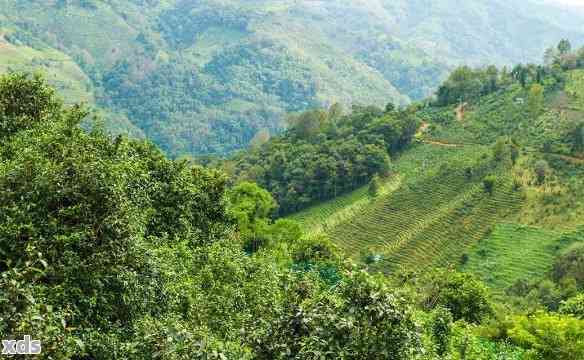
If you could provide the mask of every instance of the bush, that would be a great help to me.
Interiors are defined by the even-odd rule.
[[[486,176],[483,180],[483,186],[485,190],[488,194],[492,195],[494,190],[497,179],[494,175],[488,175],[490,176]]]
[[[582,340],[584,337],[584,321],[569,316],[552,314],[541,312],[531,316],[517,316],[513,318],[513,324],[508,330],[508,335],[511,341],[524,348],[529,350],[529,358],[536,359],[563,360],[578,360],[584,358],[584,343]]]
[[[584,293],[581,293],[567,300],[562,302],[559,311],[563,314],[572,315],[584,321]]]
[[[574,278],[579,289],[584,288],[584,245],[579,245],[572,248],[565,253],[561,255],[555,260],[552,271],[552,278],[557,282],[565,278]]]
[[[449,310],[455,321],[460,320],[464,320],[471,323],[480,323],[484,317],[492,313],[492,309],[488,296],[488,291],[485,285],[471,275],[466,273],[462,273],[451,270],[437,270],[430,275],[425,281],[423,304],[425,308],[432,309],[441,306]]]

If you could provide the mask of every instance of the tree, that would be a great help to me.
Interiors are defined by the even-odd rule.
[[[569,40],[565,39],[562,39],[559,43],[557,47],[558,51],[560,55],[565,55],[569,53],[572,49],[572,46]]]
[[[557,49],[553,47],[549,47],[551,48],[546,49],[544,56],[544,65],[549,67],[550,66],[554,64],[558,59],[558,54],[559,56]]]
[[[305,301],[290,307],[277,323],[272,324],[272,330],[256,346],[256,353],[261,354],[260,359],[395,359],[406,359],[415,358],[422,352],[421,335],[414,319],[412,310],[395,295],[381,277],[375,277],[363,272],[356,272],[347,275],[335,290],[323,294],[315,301]],[[308,297],[303,290],[303,298]]]
[[[490,176],[486,176],[483,180],[483,186],[486,192],[491,195],[493,194],[494,188],[496,184],[496,177],[493,175],[488,175]]]
[[[0,77],[0,140],[21,130],[29,129],[41,125],[46,125],[54,118],[61,117],[62,107],[62,102],[57,97],[54,89],[48,86],[41,75],[37,74],[33,76],[27,74],[15,73]]]
[[[559,311],[560,313],[573,316],[579,318],[580,320],[584,320],[584,293],[581,293],[562,302]]]
[[[533,358],[543,359],[564,360],[576,360],[584,358],[584,344],[581,340],[584,335],[584,321],[568,316],[540,312],[529,316],[522,315],[512,318],[512,325],[507,331],[509,339],[516,344],[532,351]]]
[[[535,171],[537,182],[540,186],[544,183],[549,172],[549,164],[544,160],[540,160],[535,163]]]
[[[242,182],[229,191],[229,211],[237,222],[238,228],[244,241],[244,245],[248,251],[255,251],[264,244],[268,232],[269,218],[271,214],[277,205],[271,194],[254,183],[248,182]]]
[[[485,285],[475,278],[470,274],[457,272],[452,270],[436,270],[425,279],[425,288],[423,291],[423,305],[428,309],[433,309],[438,307],[442,307],[448,309],[452,315],[453,319],[457,321],[462,319],[471,323],[480,323],[484,317],[492,313],[492,309],[488,296],[488,291]]]
[[[327,122],[328,118],[328,113],[322,110],[311,110],[313,111],[308,111],[301,114],[289,117],[288,120],[289,128],[301,139],[307,140],[312,138],[321,130],[323,125]]]
[[[520,83],[524,89],[527,85],[529,73],[528,68],[520,64],[514,67],[511,73],[512,77],[518,82]]]

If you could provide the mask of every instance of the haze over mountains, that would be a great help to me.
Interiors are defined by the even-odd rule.
[[[285,114],[339,102],[345,105],[398,103],[403,104],[429,96],[455,65],[507,64],[539,60],[545,49],[564,37],[579,45],[584,38],[583,17],[555,5],[538,1],[369,0],[316,1],[144,0],[118,1],[79,0],[42,1],[30,0],[4,0],[0,12],[0,69],[28,69],[44,67],[67,97],[87,100],[105,110],[110,130],[151,138],[171,156],[186,154],[227,153],[246,146],[257,133],[276,132],[282,127]]]

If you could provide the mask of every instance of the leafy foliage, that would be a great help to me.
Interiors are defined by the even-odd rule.
[[[491,313],[491,306],[488,297],[488,292],[485,286],[470,274],[461,273],[445,270],[433,272],[425,281],[427,287],[425,293],[424,305],[428,308],[444,307],[450,311],[455,321],[463,319],[471,323],[480,323],[483,318]]]
[[[374,174],[389,174],[391,171],[389,154],[396,154],[407,146],[411,140],[417,127],[416,115],[408,110],[385,113],[375,108],[355,108],[351,115],[341,116],[333,109],[329,111],[315,110],[292,117],[290,129],[280,138],[275,138],[260,148],[235,157],[237,177],[252,180],[271,192],[280,206],[279,213],[284,214],[299,210],[317,201],[329,199],[367,183]]]
[[[30,89],[36,108],[3,106],[1,115],[9,121],[38,115],[37,119],[6,134],[0,146],[0,338],[18,338],[30,333],[41,339],[45,358],[111,358],[120,354],[129,359],[158,358],[172,359],[273,358],[336,358],[338,353],[350,357],[376,356],[402,358],[421,353],[420,332],[408,303],[387,286],[386,280],[344,268],[328,239],[305,237],[294,223],[283,220],[271,223],[267,218],[275,203],[267,192],[247,182],[226,191],[226,178],[216,171],[191,166],[185,161],[168,160],[151,144],[119,137],[112,139],[98,129],[86,133],[79,125],[86,113],[79,107],[66,108],[57,102],[42,80],[20,76],[0,80],[0,103],[11,105],[20,88]],[[238,237],[245,237],[252,235],[268,237],[270,241],[255,254],[246,254]]]

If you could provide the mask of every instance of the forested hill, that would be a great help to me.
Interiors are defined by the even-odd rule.
[[[391,102],[402,104],[429,96],[454,65],[493,63],[500,65],[539,59],[545,49],[564,37],[580,42],[584,37],[580,16],[541,1],[475,0],[471,1],[437,0],[355,0],[331,1],[137,0],[126,1],[74,0],[43,1],[35,0],[3,0],[0,9],[0,71],[44,68],[53,83],[72,101],[84,100],[103,109],[110,129],[151,138],[170,155],[215,153],[223,154],[245,146],[257,135],[276,132],[282,127],[284,114],[339,102],[345,105],[356,103],[365,105]]]

